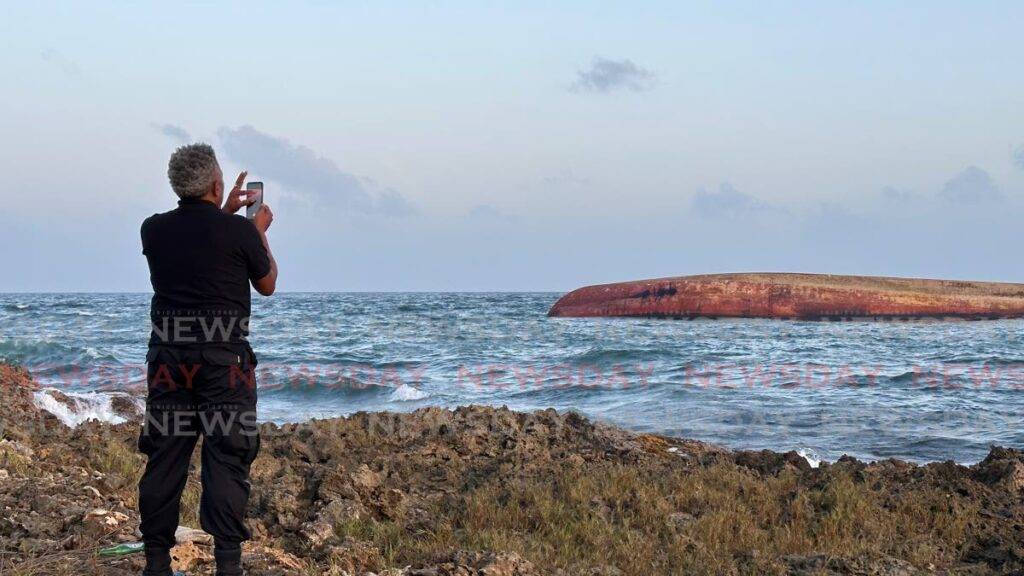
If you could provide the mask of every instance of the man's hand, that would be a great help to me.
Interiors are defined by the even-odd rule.
[[[269,228],[273,220],[273,214],[270,208],[266,204],[262,204],[253,219],[253,223],[260,232],[265,233]]]
[[[239,175],[226,200],[223,210],[229,214],[233,214],[243,207],[253,203],[256,192],[242,189],[245,179],[247,175],[247,171],[243,171]]]
[[[278,273],[277,264],[270,247],[266,232],[273,220],[273,213],[266,204],[262,204],[253,219],[253,223],[259,232],[262,243],[266,250],[271,266],[271,270],[267,275],[260,279],[251,281],[254,288],[263,296],[270,296],[275,292]]]

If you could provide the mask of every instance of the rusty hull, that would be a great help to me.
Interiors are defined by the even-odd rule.
[[[770,273],[737,273],[663,278],[583,287],[566,294],[549,311],[548,316],[569,317],[636,317],[690,319],[699,318],[762,318],[819,320],[872,319],[880,320],[941,319],[992,319],[1024,317],[1024,284],[812,274]]]

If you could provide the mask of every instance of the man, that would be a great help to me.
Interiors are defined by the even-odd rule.
[[[149,458],[139,486],[139,504],[146,557],[145,576],[170,576],[170,548],[174,545],[182,491],[186,485],[191,456],[199,436],[203,436],[202,451],[200,521],[202,528],[214,537],[218,576],[241,576],[241,543],[252,536],[244,522],[250,487],[248,470],[260,447],[256,419],[255,355],[247,342],[250,312],[250,285],[266,297],[275,291],[278,272],[266,235],[274,216],[264,203],[252,221],[233,213],[255,201],[242,187],[247,173],[242,171],[224,203],[223,176],[213,149],[204,143],[179,147],[171,156],[168,169],[170,185],[179,198],[177,209],[147,218],[141,226],[142,251],[147,258],[153,290],[147,376],[148,392],[145,421],[138,447]]]

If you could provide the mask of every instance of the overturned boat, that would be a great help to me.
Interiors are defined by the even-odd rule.
[[[1024,317],[1024,284],[1008,283],[791,273],[732,273],[673,277],[589,286],[574,290],[558,300],[547,315],[558,317],[633,317],[687,319],[704,318],[760,318],[814,320],[840,320],[999,319]]]

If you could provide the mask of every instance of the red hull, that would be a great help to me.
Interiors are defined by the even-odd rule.
[[[886,319],[954,318],[977,319],[1024,318],[1024,284],[805,274],[718,274],[645,280],[584,287],[566,294],[549,310],[549,316],[578,317],[651,317],[684,318],[711,317],[802,319],[846,319],[861,318]]]

